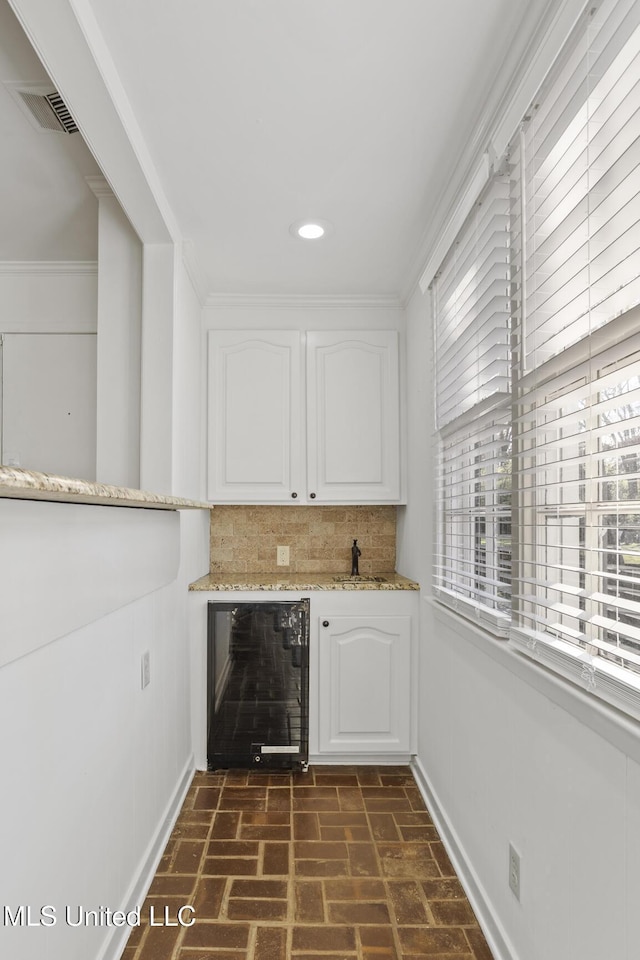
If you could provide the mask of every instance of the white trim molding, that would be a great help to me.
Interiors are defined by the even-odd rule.
[[[349,296],[288,294],[211,294],[206,298],[205,307],[224,308],[302,308],[306,309],[313,308],[323,309],[330,308],[363,308],[402,309],[403,303],[399,297],[384,295],[357,295]]]
[[[0,276],[23,276],[30,275],[34,276],[89,275],[98,275],[98,261],[0,261]]]
[[[445,228],[441,232],[436,244],[419,281],[421,292],[425,293],[450,248],[477,200],[480,193],[488,181],[491,174],[491,164],[488,152],[485,152],[480,158],[467,184],[449,215]]]
[[[527,55],[522,61],[510,85],[510,94],[500,111],[500,119],[494,127],[491,138],[491,142],[497,157],[503,157],[523,118],[561,50],[588,5],[585,0],[565,0],[559,3],[551,1],[538,31],[532,36]]]
[[[0,261],[0,284],[3,306],[3,316],[0,322],[0,328],[4,334],[23,333],[34,333],[95,334],[97,330],[97,301],[98,265],[96,261]]]
[[[85,181],[92,192],[98,199],[111,198],[115,198],[115,195],[108,182],[103,176],[86,176]]]
[[[406,765],[412,763],[413,755],[405,753],[360,752],[354,751],[347,754],[341,753],[321,753],[309,755],[309,764],[313,766],[332,765],[368,765],[383,766]]]

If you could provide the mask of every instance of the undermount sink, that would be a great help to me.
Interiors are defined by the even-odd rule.
[[[381,576],[341,575],[337,575],[332,577],[333,582],[339,583],[362,582],[368,582],[385,583],[389,582],[387,577]]]

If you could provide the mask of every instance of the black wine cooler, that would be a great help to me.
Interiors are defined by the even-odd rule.
[[[207,680],[208,766],[209,770],[225,768],[306,769],[308,762],[308,687],[309,599],[295,601],[233,603],[213,601],[208,602]]]

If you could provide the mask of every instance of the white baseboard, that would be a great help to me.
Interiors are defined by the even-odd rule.
[[[492,910],[488,898],[481,882],[471,867],[455,830],[452,826],[442,808],[426,772],[419,759],[415,757],[412,763],[412,771],[419,790],[427,806],[441,839],[480,925],[495,960],[518,960]]]
[[[184,768],[172,797],[167,806],[154,835],[141,859],[139,868],[131,882],[121,910],[128,912],[142,904],[155,875],[159,863],[183,804],[194,774],[194,760],[192,755]],[[130,926],[113,928],[96,960],[119,960],[131,931]]]
[[[376,766],[387,765],[399,765],[406,766],[411,764],[413,758],[412,754],[378,753],[358,753],[354,752],[348,754],[340,753],[333,754],[329,753],[313,754],[309,755],[309,764],[314,766],[329,765],[372,765]]]

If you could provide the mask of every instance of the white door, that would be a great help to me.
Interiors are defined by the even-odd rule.
[[[208,410],[208,499],[220,502],[272,502],[294,500],[303,495],[301,484],[301,420],[300,401],[301,351],[300,334],[296,331],[209,331]]]
[[[318,501],[398,502],[400,495],[398,336],[396,331],[312,332],[307,334],[307,429],[308,497]]]
[[[319,621],[318,645],[320,670],[319,683],[319,746],[321,752],[386,753],[407,753],[410,749],[410,695],[411,683],[410,616],[328,617]]]
[[[2,463],[42,472],[90,480],[96,479],[96,334],[4,334],[2,338]]]

